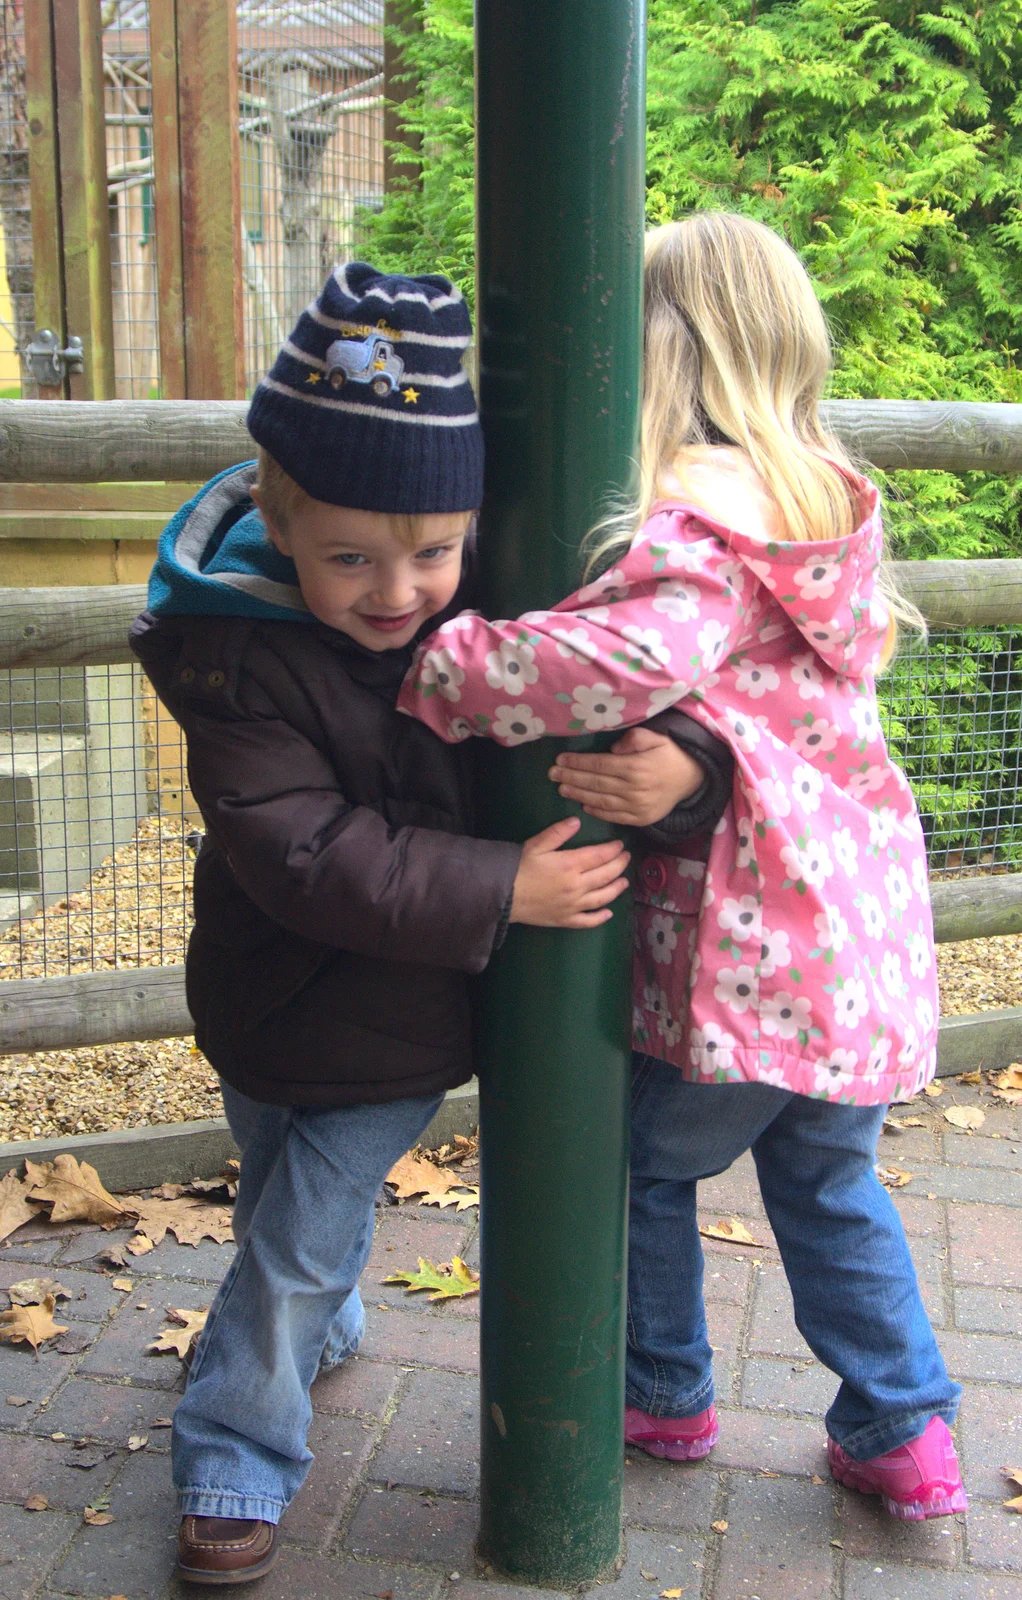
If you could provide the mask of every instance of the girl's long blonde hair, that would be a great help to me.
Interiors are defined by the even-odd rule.
[[[802,542],[847,538],[855,530],[856,512],[850,488],[839,467],[852,465],[840,442],[824,430],[817,410],[832,359],[825,318],[808,276],[794,251],[771,229],[741,214],[702,211],[647,233],[645,256],[644,366],[640,482],[637,504],[602,521],[590,537],[593,566],[620,551],[650,514],[669,468],[680,474],[711,445],[729,444],[743,451],[775,503],[785,539]],[[923,624],[917,609],[896,595],[888,578],[882,585],[892,614],[915,627]]]

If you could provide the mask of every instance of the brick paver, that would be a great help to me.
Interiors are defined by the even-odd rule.
[[[660,1462],[629,1451],[624,1471],[625,1561],[599,1590],[610,1600],[655,1600],[668,1588],[689,1600],[1022,1600],[1022,1518],[1004,1510],[1003,1465],[1022,1465],[1022,1112],[983,1101],[988,1121],[974,1137],[918,1128],[883,1140],[882,1157],[916,1174],[896,1197],[949,1366],[966,1387],[958,1438],[973,1506],[968,1516],[918,1526],[893,1522],[876,1503],[833,1486],[825,1470],[823,1417],[838,1381],[812,1357],[794,1326],[790,1297],[761,1207],[750,1159],[703,1186],[701,1216],[741,1215],[762,1245],[754,1250],[706,1241],[706,1292],[721,1423],[721,1442],[708,1460],[693,1466]],[[73,1296],[60,1306],[70,1333],[34,1360],[29,1350],[0,1345],[0,1600],[192,1599],[171,1577],[175,1524],[166,1420],[183,1384],[178,1360],[144,1353],[168,1306],[205,1306],[231,1258],[231,1246],[181,1247],[172,1238],[128,1267],[132,1290],[117,1291],[96,1253],[126,1233],[33,1224],[0,1252],[0,1289],[45,1267]],[[475,1218],[406,1206],[382,1209],[363,1288],[370,1328],[361,1354],[314,1386],[311,1476],[282,1524],[282,1557],[273,1574],[245,1592],[263,1600],[559,1600],[477,1568],[473,1553],[478,1517],[478,1303],[433,1307],[379,1281],[423,1255],[479,1261]],[[82,1508],[106,1493],[115,1521],[99,1529],[83,1524]],[[48,1510],[26,1513],[23,1501],[33,1492],[47,1496]],[[128,1435],[148,1435],[142,1450],[128,1452]],[[955,1085],[960,1104],[976,1097]]]

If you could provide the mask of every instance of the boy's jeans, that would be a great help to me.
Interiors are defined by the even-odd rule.
[[[637,1053],[633,1079],[627,1382],[627,1403],[651,1415],[675,1418],[698,1414],[714,1399],[702,1290],[703,1260],[696,1214],[696,1180],[718,1174],[751,1147],[767,1214],[774,1230],[793,1297],[796,1324],[816,1356],[843,1380],[826,1418],[828,1432],[855,1460],[871,1459],[919,1435],[934,1414],[953,1422],[962,1390],[949,1379],[921,1300],[915,1273],[897,1210],[874,1173],[876,1144],[886,1108],[831,1104],[762,1084],[691,1084],[669,1065]]]
[[[239,1251],[216,1296],[195,1353],[187,1387],[174,1415],[173,1473],[183,1515],[277,1521],[303,1482],[313,1458],[305,1443],[311,1416],[309,1390],[320,1366],[333,1366],[359,1347],[365,1318],[356,1286],[372,1245],[375,1197],[389,1169],[419,1138],[443,1099],[442,1095],[325,1110],[261,1105],[222,1084],[226,1115],[243,1157],[233,1224]]]

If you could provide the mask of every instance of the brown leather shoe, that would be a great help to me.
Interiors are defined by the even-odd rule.
[[[241,1584],[260,1578],[272,1568],[278,1556],[276,1526],[263,1521],[189,1516],[183,1517],[178,1534],[178,1558],[176,1576],[188,1582],[199,1584]]]

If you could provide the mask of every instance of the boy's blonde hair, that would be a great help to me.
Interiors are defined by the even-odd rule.
[[[315,503],[314,497],[310,495],[291,477],[268,451],[258,445],[257,450],[257,475],[252,486],[260,493],[266,517],[283,533],[287,533],[293,518],[307,506]],[[392,534],[406,548],[414,550],[433,536],[424,529],[422,515],[413,513],[388,513],[387,518]],[[471,514],[466,513],[466,522]]]
[[[841,468],[852,465],[840,442],[824,430],[817,410],[832,359],[826,322],[809,277],[794,251],[772,230],[742,214],[700,212],[650,231],[646,237],[642,438],[638,505],[628,515],[610,517],[593,532],[593,561],[619,550],[648,517],[669,467],[679,472],[710,445],[731,444],[744,452],[776,504],[786,539],[798,542],[847,538],[854,530],[856,509]],[[917,609],[897,596],[886,578],[882,587],[893,614],[915,626],[923,624]]]

